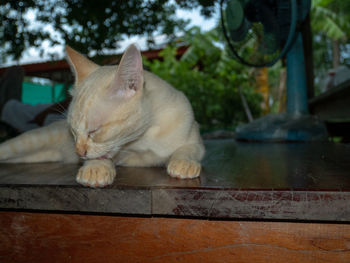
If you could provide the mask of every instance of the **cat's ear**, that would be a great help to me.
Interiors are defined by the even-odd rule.
[[[133,44],[127,48],[122,57],[119,65],[114,79],[111,85],[111,91],[113,95],[122,98],[128,98],[133,96],[138,91],[143,88],[143,72],[142,59],[141,54],[138,48]]]
[[[67,60],[70,65],[71,69],[73,72],[75,76],[75,84],[78,84],[89,75],[99,67],[99,66],[78,52],[67,45],[65,49],[66,51],[67,56]]]

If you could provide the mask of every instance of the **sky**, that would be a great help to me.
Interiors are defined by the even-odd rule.
[[[195,26],[199,26],[203,31],[207,31],[213,28],[216,24],[218,20],[218,13],[217,13],[209,19],[207,19],[201,16],[199,8],[190,11],[186,10],[178,9],[176,13],[178,17],[191,20],[190,21],[189,27]],[[10,61],[5,64],[0,65],[0,67],[13,65],[18,63],[23,64],[42,62],[52,60],[48,55],[40,56],[38,51],[34,48],[29,48],[23,53],[22,58],[18,61]],[[145,38],[139,37],[132,37],[120,43],[120,48],[114,53],[122,53],[128,45],[132,43],[136,43],[142,50],[146,49],[146,42]],[[62,46],[50,47],[48,42],[43,41],[42,46],[50,53],[57,53],[59,58],[64,58],[64,47]],[[162,42],[162,36],[158,36],[158,41]],[[29,13],[28,17],[33,17],[34,19],[34,14]]]

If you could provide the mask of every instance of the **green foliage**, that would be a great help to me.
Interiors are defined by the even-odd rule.
[[[117,43],[123,39],[135,35],[143,35],[147,37],[150,45],[152,45],[154,35],[165,34],[171,39],[175,33],[184,29],[187,22],[175,16],[177,7],[188,9],[200,7],[203,15],[209,16],[214,12],[215,1],[203,0],[180,1],[164,0],[131,0],[125,1],[112,0],[0,0],[0,64],[9,56],[17,60],[21,57],[24,50],[30,47],[39,48],[44,40],[51,46],[67,44],[85,54],[95,55],[95,53],[101,54],[103,50],[118,48]],[[28,18],[28,10],[34,15],[34,22]]]
[[[162,61],[157,60],[153,61],[144,61],[145,65],[153,72],[186,94],[192,105],[195,113],[196,119],[201,125],[202,130],[208,130],[222,128],[233,128],[242,122],[246,122],[247,120],[240,98],[237,87],[241,87],[254,116],[260,115],[260,110],[261,96],[254,91],[256,83],[249,70],[241,65],[230,57],[228,55],[224,49],[219,46],[217,31],[213,31],[202,34],[199,28],[194,28],[189,31],[185,37],[186,42],[190,43],[190,47],[185,53],[180,60],[176,60],[176,47],[169,47],[161,51]]]
[[[332,0],[312,0],[311,17],[311,24],[313,33],[314,73],[315,71],[316,88],[320,88],[319,84],[327,75],[327,71],[333,67],[334,61],[338,61],[342,64],[350,66],[350,58],[348,55],[350,51],[350,22],[349,24],[350,16],[350,1]],[[339,49],[340,57],[336,59],[335,49]]]
[[[349,21],[350,15],[346,12],[350,10],[350,5],[347,1],[331,0],[312,0],[312,27],[314,32],[324,34],[329,38],[333,40],[345,40],[349,37],[350,33],[350,26]]]

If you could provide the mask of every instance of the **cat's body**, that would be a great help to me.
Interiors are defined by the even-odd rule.
[[[67,48],[69,59],[76,77],[73,99],[68,112],[68,121],[60,121],[46,127],[30,131],[0,145],[0,161],[5,162],[46,162],[50,161],[77,162],[83,158],[84,164],[77,174],[77,181],[82,184],[93,187],[104,186],[112,183],[116,173],[114,166],[137,166],[141,167],[167,165],[167,171],[172,176],[180,178],[193,178],[199,176],[201,166],[199,162],[204,154],[204,149],[190,104],[183,94],[150,72],[143,71],[140,52],[132,45],[125,53],[119,66],[107,66],[99,67],[72,49]]]

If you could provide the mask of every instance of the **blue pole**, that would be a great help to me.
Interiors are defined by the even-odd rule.
[[[296,39],[291,48],[287,54],[287,114],[298,116],[299,115],[308,114],[307,90],[306,83],[306,77],[304,55],[303,49],[303,45],[301,33],[297,33]]]

